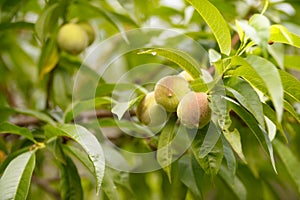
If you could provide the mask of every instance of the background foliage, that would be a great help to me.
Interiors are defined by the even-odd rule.
[[[1,10],[0,39],[0,189],[1,199],[97,199],[300,199],[300,150],[299,146],[300,84],[299,80],[300,58],[300,32],[299,17],[300,3],[296,1],[222,0],[198,0],[176,1],[154,0],[75,1],[67,0],[31,1],[1,0],[0,5]],[[194,136],[191,146],[174,162],[168,165],[176,155],[177,147],[169,145],[178,129],[177,117],[171,114],[166,125],[156,136],[140,138],[134,136],[151,134],[151,129],[141,124],[134,116],[136,106],[147,92],[153,89],[154,84],[142,85],[142,80],[155,80],[171,72],[158,68],[145,70],[139,78],[135,77],[128,83],[117,83],[120,77],[136,67],[148,63],[157,63],[170,66],[178,73],[184,69],[196,79],[191,83],[192,89],[210,94],[213,113],[211,124],[193,133],[188,129],[183,130],[185,136]],[[208,52],[206,56],[186,44],[185,51],[161,47],[140,49],[126,54],[106,72],[105,78],[98,80],[95,96],[73,102],[73,90],[76,74],[80,68],[85,70],[87,80],[93,80],[97,73],[89,66],[85,66],[83,62],[99,43],[119,33],[123,41],[132,41],[127,31],[149,27],[173,29],[192,38]],[[59,49],[55,41],[60,25],[73,21],[89,21],[96,31],[96,41],[80,55],[71,55]],[[112,163],[121,164],[134,162],[136,168],[140,166],[117,150],[108,141],[125,150],[140,153],[166,148],[157,152],[156,159],[165,168],[146,173],[121,172],[110,167]],[[106,57],[112,56],[120,44],[114,43],[102,54]],[[134,91],[129,102],[122,102],[122,93]],[[138,43],[151,43],[155,37],[133,39]],[[213,75],[213,80],[205,80],[200,68]],[[175,46],[181,43],[175,38],[163,38]],[[88,114],[95,104],[97,111],[97,119]],[[133,121],[123,117],[128,109]],[[205,57],[209,57],[209,65],[201,63]],[[120,94],[112,95],[116,87],[120,87]],[[133,134],[125,134],[124,130]]]

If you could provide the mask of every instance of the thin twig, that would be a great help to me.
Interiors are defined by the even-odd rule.
[[[107,110],[97,110],[95,111],[90,111],[82,112],[78,117],[77,116],[75,121],[85,121],[97,118],[107,118],[114,117],[114,115],[111,111]],[[41,121],[37,118],[31,116],[23,115],[16,115],[10,119],[9,122],[19,126],[27,127],[30,126],[38,125]],[[130,116],[134,116],[136,115],[135,110],[130,110],[129,112]]]
[[[23,115],[17,115],[13,117],[9,120],[9,122],[19,126],[23,126],[25,127],[39,124],[40,122],[40,120],[34,117]]]
[[[235,33],[232,39],[231,44],[232,49],[234,49],[235,45],[239,42],[240,39],[238,33]]]

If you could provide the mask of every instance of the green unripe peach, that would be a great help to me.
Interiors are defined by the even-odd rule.
[[[179,73],[179,76],[183,77],[186,81],[190,82],[194,81],[194,78],[188,73],[185,71],[181,71],[183,72]]]
[[[150,126],[151,127],[159,126],[164,124],[166,120],[167,116],[165,109],[160,105],[156,103],[154,96],[154,92],[151,92],[147,94],[139,104],[136,111],[136,114],[139,120],[146,125]]]
[[[58,33],[57,40],[59,47],[63,50],[69,53],[73,54],[77,54],[83,51],[87,46],[88,42],[88,38],[87,34],[79,25],[71,23],[67,24],[66,24],[61,27]]]
[[[185,79],[179,76],[166,76],[158,81],[154,89],[154,94],[156,102],[161,105],[169,112],[175,112],[180,101],[183,97],[186,94],[190,91],[189,84]]]
[[[207,70],[203,69],[201,69],[202,77],[201,77],[205,83],[209,83],[209,82],[213,81],[213,79],[211,75]],[[188,72],[184,71],[183,71],[178,74],[178,75],[182,77],[187,81],[190,83],[194,81],[195,80]]]
[[[95,31],[93,27],[87,22],[79,22],[78,24],[86,33],[88,37],[88,46],[92,44],[94,42],[95,38]]]
[[[190,92],[184,96],[180,102],[177,109],[177,115],[181,123],[185,126],[189,128],[202,128],[207,124],[210,122],[211,116],[211,110],[209,106],[209,102],[207,96],[207,94],[202,92]]]
[[[262,48],[258,46],[254,46],[256,47],[252,47],[246,50],[246,53],[249,55],[253,54],[251,55],[256,55],[261,56],[263,52]]]

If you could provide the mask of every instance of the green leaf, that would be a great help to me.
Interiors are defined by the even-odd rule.
[[[232,148],[228,142],[225,138],[224,136],[220,137],[222,138],[223,150],[224,156],[226,160],[228,170],[230,174],[229,180],[227,181],[230,182],[231,180],[231,184],[233,184],[235,175],[236,173],[237,166],[237,162],[233,151]]]
[[[263,10],[262,8],[261,15],[263,15],[268,8],[270,3],[270,0],[265,0]]]
[[[215,123],[211,123],[210,125],[209,123],[209,127],[207,131],[200,149],[199,154],[199,158],[203,158],[209,154],[212,150],[219,140],[221,134],[219,130],[214,124]]]
[[[300,174],[298,173],[299,171],[300,162],[291,150],[292,149],[290,149],[279,141],[280,140],[275,139],[273,142],[274,146],[275,149],[283,163],[291,177],[297,186],[298,190],[299,194],[300,192]]]
[[[212,111],[212,114],[211,121],[213,121],[216,126],[223,128],[228,125],[227,124],[228,115],[227,112],[227,107],[225,99],[224,100],[225,90],[223,85],[223,81],[222,84],[216,83],[214,83],[213,89],[210,93],[212,94],[208,97],[210,98],[210,103],[209,105]]]
[[[62,142],[61,138],[54,137],[56,138],[53,139],[49,141],[51,142],[47,142],[47,149],[52,153],[54,158],[55,158],[55,160],[60,162],[61,163],[67,164],[66,163],[65,154],[62,148]]]
[[[239,36],[239,38],[242,44],[245,43],[247,38],[245,38],[245,33],[242,26],[244,25],[240,23],[244,23],[239,21],[240,20],[235,20],[235,25],[237,30],[236,30]]]
[[[33,151],[31,152],[27,152],[20,155],[10,162],[6,169],[5,170],[0,180],[0,189],[1,199],[6,200],[14,199],[17,200],[21,200],[26,199],[29,189],[32,173],[34,169],[35,165],[35,152]]]
[[[269,31],[270,23],[270,21],[264,16],[259,14],[255,14],[248,20],[250,21],[242,20],[236,20],[236,25],[238,33],[238,34],[242,36],[242,40],[241,41],[243,45],[244,49],[246,49],[251,46],[255,44],[257,44],[261,46],[267,46],[270,33]],[[246,46],[247,41],[249,38],[253,41],[249,42]]]
[[[202,17],[208,25],[212,31],[219,45],[221,52],[227,55],[229,55],[231,50],[231,37],[229,29],[226,22],[221,14],[217,8],[207,0],[185,0],[193,6]]]
[[[56,41],[52,40],[54,39],[49,39],[45,44],[42,49],[41,55],[39,61],[39,77],[41,81],[45,75],[54,69],[59,60],[58,49],[57,51]]]
[[[16,134],[24,137],[35,143],[37,143],[37,142],[34,138],[31,132],[26,128],[17,126],[13,124],[7,122],[4,122],[0,123],[0,134],[3,133],[5,133]]]
[[[226,139],[229,143],[233,149],[238,155],[241,159],[242,161],[246,163],[246,160],[242,150],[242,147],[240,135],[239,131],[236,129],[232,130],[234,131],[228,131],[230,130],[223,131],[223,133]]]
[[[82,147],[88,155],[90,160],[92,161],[94,170],[94,175],[96,179],[97,185],[97,193],[99,192],[104,174],[105,166],[105,160],[102,148],[97,139],[94,135],[85,128],[79,125],[62,124],[57,127],[52,126],[48,125],[45,128],[46,133],[44,134],[49,138],[51,138],[59,136],[66,136],[71,138],[81,145]]]
[[[91,110],[103,105],[110,105],[112,104],[112,100],[108,97],[95,97],[97,98],[82,101],[76,102],[70,105],[66,110],[63,117],[63,120],[65,123],[70,121],[78,116],[81,112]]]
[[[284,109],[294,117],[298,122],[299,124],[300,122],[300,118],[299,114],[295,111],[295,109],[289,102],[285,100],[284,103]]]
[[[24,0],[6,0],[7,1],[3,0],[0,5],[1,5],[1,9],[0,20],[1,22],[10,21],[22,7],[26,1]]]
[[[262,79],[267,88],[276,111],[278,121],[281,121],[282,116],[283,112],[283,91],[282,80],[277,69],[272,63],[265,59],[258,56],[251,55],[246,59],[249,63],[252,66]]]
[[[88,10],[96,14],[93,16],[101,15],[99,16],[103,17],[115,27],[121,34],[121,35],[126,42],[128,42],[128,38],[127,37],[125,28],[121,22],[116,16],[111,13],[113,12],[108,12],[108,11],[100,7],[95,6],[91,4],[88,2],[83,1],[79,1],[77,5],[81,8],[80,9]]]
[[[207,92],[208,90],[208,84],[203,81],[203,79],[199,78],[197,78],[197,79],[191,82],[190,85],[191,89],[196,92]]]
[[[300,48],[300,36],[296,35],[297,34],[292,33],[285,27],[284,26],[275,24],[270,27],[270,36],[269,40],[272,42],[276,42],[288,44],[296,47]]]
[[[8,144],[7,146],[6,142],[3,137],[0,137],[0,150],[1,154],[4,153],[4,154],[8,154],[8,148],[7,150]],[[1,161],[1,165],[0,168],[1,169],[3,161]],[[0,174],[1,174],[1,170],[0,170]],[[7,159],[6,157],[5,160]]]
[[[285,140],[287,141],[286,134],[285,134],[281,123],[279,122],[278,121],[276,116],[276,112],[268,105],[264,103],[263,106],[264,115],[276,125],[277,130],[279,130],[279,131]],[[286,101],[284,104],[285,110],[286,108]]]
[[[223,158],[223,154],[222,143],[220,139],[215,143],[208,146],[209,151],[205,152],[204,156],[200,157],[201,148],[203,148],[202,146],[205,136],[210,134],[212,133],[208,132],[209,128],[208,127],[210,126],[206,126],[205,128],[199,129],[196,136],[193,140],[192,145],[192,151],[197,161],[201,167],[205,172],[206,173],[210,175],[216,175],[218,172]],[[215,134],[219,135],[219,132]]]
[[[123,116],[126,112],[128,110],[133,107],[133,106],[144,98],[144,95],[141,95],[133,99],[128,102],[119,102],[115,104],[111,111],[113,111],[111,112],[117,115],[119,120],[122,119]]]
[[[94,168],[93,164],[86,153],[82,152],[81,150],[76,147],[69,145],[64,145],[63,148],[64,152],[66,152],[72,155],[78,159],[90,172],[90,173],[94,174]]]
[[[79,177],[78,171],[75,165],[71,159],[67,156],[65,156],[65,160],[66,162],[65,164],[61,163],[59,164],[60,172],[60,188],[61,198],[64,199],[71,199],[82,200],[83,198],[83,190],[81,184],[80,175]]]
[[[239,178],[236,175],[234,178],[233,185],[230,181],[230,174],[225,167],[221,166],[220,171],[220,175],[225,182],[235,195],[241,200],[246,200],[247,198],[247,192],[246,188]]]
[[[99,84],[97,87],[96,92],[96,96],[106,96],[110,95],[117,89],[122,91],[125,90],[133,90],[137,92],[139,94],[147,94],[148,92],[146,89],[137,84],[127,83],[119,83],[115,84],[111,83],[106,83],[104,84]]]
[[[270,36],[270,30],[269,32],[270,26],[270,22],[268,18],[260,14],[254,14],[249,20],[249,25],[255,29],[255,34],[250,37],[256,44],[260,44],[265,46],[268,42],[268,40]]]
[[[269,152],[270,159],[275,172],[277,172],[276,168],[275,163],[274,157],[272,144],[270,140],[268,135],[264,129],[260,126],[259,125],[253,116],[243,108],[236,102],[235,101],[228,98],[227,97],[229,107],[230,105],[230,109],[232,109],[236,114],[240,116],[240,117],[247,125],[255,136],[266,152]]]
[[[8,154],[4,161],[1,163],[0,168],[0,174],[2,174],[11,161],[21,154],[28,151],[29,149],[29,147],[25,147],[20,149],[19,149],[10,153],[11,154]]]
[[[60,130],[62,130],[66,135],[66,136],[70,137],[80,144],[84,150],[85,150],[93,164],[95,172],[94,174],[96,178],[97,184],[97,193],[99,192],[104,174],[105,166],[105,160],[104,156],[103,151],[98,141],[94,135],[86,129],[84,127],[77,125],[72,125],[64,124],[59,126]]]
[[[284,91],[284,94],[291,98],[296,102],[300,102],[300,81],[296,78],[287,72],[282,70],[279,70],[280,78],[281,78]]]
[[[232,73],[237,76],[241,76],[245,79],[251,84],[262,92],[270,97],[274,105],[277,115],[278,121],[281,121],[283,110],[283,88],[281,83],[281,79],[278,71],[274,65],[270,62],[263,58],[254,55],[250,55],[246,60],[241,59],[241,58],[236,56],[232,58],[231,65],[233,66],[237,66]]]
[[[118,200],[120,199],[117,188],[116,184],[114,183],[115,177],[113,175],[112,170],[106,170],[109,168],[106,168],[105,174],[103,180],[102,189],[108,198],[110,200]]]
[[[145,134],[150,137],[153,136],[153,132],[150,130],[148,126],[138,124],[133,121],[125,120],[116,120],[112,118],[102,118],[104,119],[99,119],[96,123],[97,128],[100,124],[101,127],[111,127],[113,126],[118,127],[122,130],[136,133],[137,134],[145,135]]]
[[[72,96],[78,94],[73,91],[72,92],[73,79],[70,73],[65,70],[60,70],[60,66],[58,66],[58,70],[56,70],[53,74],[53,78],[51,90],[51,97],[50,97],[54,104],[55,105],[59,107],[63,110],[65,110],[68,106],[72,104]]]
[[[0,26],[0,31],[3,31],[11,29],[29,29],[29,30],[33,29],[34,25],[35,24],[27,22],[21,21],[12,23],[11,22],[7,23],[1,23]]]
[[[282,69],[284,69],[284,52],[285,52],[284,48],[285,48],[283,44],[279,43],[276,43],[272,45],[268,45],[267,48],[269,53],[273,58],[276,62],[278,66]]]
[[[253,86],[259,90],[263,93],[267,95],[268,95],[268,91],[266,85],[265,85],[263,80],[258,73],[246,60],[241,57],[237,56],[233,56],[231,60],[231,70],[229,70],[228,69],[227,74],[230,75],[240,76],[246,80]]]
[[[288,69],[300,70],[300,56],[298,55],[284,55],[284,67],[286,67]]]
[[[220,53],[213,49],[209,49],[209,59],[211,63],[213,63],[217,62],[221,60],[222,56]]]
[[[265,121],[267,126],[268,134],[270,141],[273,141],[276,135],[277,130],[276,125],[276,124],[267,117],[265,115]]]
[[[161,133],[159,137],[158,144],[157,156],[157,160],[161,167],[163,167],[163,168],[167,175],[169,179],[169,182],[171,182],[171,166],[173,155],[173,153],[171,143],[173,139],[174,135],[174,131],[176,120],[176,118],[172,116],[165,126]]]
[[[126,185],[128,184],[128,179],[123,185],[122,181],[125,181],[120,177],[115,177],[112,170],[111,169],[106,167],[101,188],[108,197],[111,200],[118,200],[120,199],[117,191],[117,187],[115,184],[115,182],[119,181],[122,186],[126,187],[130,192],[131,190],[130,186]],[[84,153],[79,149],[73,146],[69,145],[65,145],[64,147],[63,145],[64,150],[71,154],[75,157],[85,166],[86,166],[89,171],[93,174],[94,172],[93,164],[86,154]],[[117,175],[121,177],[121,172],[118,172]]]
[[[228,91],[230,91],[242,106],[246,108],[249,112],[253,114],[253,115],[262,127],[265,129],[264,116],[263,111],[263,107],[258,95],[249,83],[238,77],[234,76],[233,76],[223,83],[228,87],[226,87]]]
[[[55,125],[56,123],[52,118],[45,114],[39,111],[32,110],[26,109],[17,109],[13,110],[16,111],[18,113],[32,116],[38,118],[40,120],[52,125]]]
[[[42,41],[44,41],[46,37],[48,32],[55,27],[55,22],[56,24],[59,16],[56,11],[59,7],[59,3],[55,3],[51,5],[46,7],[41,13],[41,14],[36,22],[35,26],[35,30],[39,39]]]
[[[154,49],[147,50],[145,51],[137,53],[140,54],[147,54],[158,55],[163,57],[175,63],[188,73],[195,79],[199,78],[202,74],[201,73],[201,67],[197,61],[192,57],[188,54],[180,50],[175,49],[163,48],[156,48]]]
[[[179,175],[180,180],[184,183],[193,194],[195,199],[202,199],[202,194],[200,189],[201,187],[199,183],[199,181],[201,177],[201,169],[199,169],[199,167],[198,163],[196,163],[191,155],[183,155],[185,156],[181,157],[178,163],[178,171],[180,172]],[[198,169],[194,169],[197,167],[198,167]]]

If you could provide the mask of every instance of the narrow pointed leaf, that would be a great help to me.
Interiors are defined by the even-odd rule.
[[[257,56],[252,55],[247,58],[247,60],[249,63],[255,70],[263,80],[267,88],[270,95],[276,111],[278,121],[281,121],[282,116],[283,112],[283,88],[281,78],[279,73],[277,69],[272,63],[265,59],[258,56]]]
[[[273,151],[272,143],[271,142],[266,131],[260,126],[259,125],[253,116],[243,108],[236,102],[230,99],[226,99],[228,100],[228,104],[233,111],[238,115],[239,115],[244,122],[245,122],[252,132],[256,137],[260,144],[261,144],[265,151],[269,153],[270,158],[274,171],[277,173]]]
[[[211,123],[204,138],[203,142],[200,149],[199,156],[201,158],[203,158],[209,154],[219,140],[221,134],[217,127],[212,123]]]
[[[197,11],[208,25],[212,31],[219,45],[221,52],[227,55],[229,55],[231,50],[231,37],[229,29],[226,22],[221,14],[217,8],[207,0],[187,0],[187,2],[191,4]]]
[[[300,70],[300,56],[298,55],[284,55],[284,67],[288,68],[286,69],[291,69]]]
[[[246,200],[247,198],[247,192],[246,188],[241,180],[236,176],[234,178],[233,184],[228,180],[230,180],[229,175],[230,177],[230,174],[226,168],[222,166],[220,169],[220,175],[225,182],[232,191],[238,198],[238,199],[242,200]]]
[[[105,160],[102,148],[95,136],[93,134],[83,127],[78,125],[70,125],[64,124],[59,127],[65,134],[73,139],[81,145],[84,150],[85,150],[93,164],[95,172],[94,174],[96,178],[97,184],[97,192],[99,192],[104,174],[105,166]]]
[[[269,95],[268,92],[268,90],[263,80],[259,75],[247,61],[241,57],[237,56],[233,56],[231,60],[231,64],[232,70],[228,71],[227,73],[230,75],[240,76],[241,77],[248,81],[250,84],[263,93],[267,95]]]
[[[225,83],[227,87],[227,90],[229,90],[239,102],[242,106],[246,108],[250,113],[252,113],[262,127],[265,128],[263,109],[263,108],[258,95],[251,86],[251,85],[242,79],[238,77],[233,76],[227,81]]]
[[[105,166],[105,161],[104,154],[102,148],[97,139],[92,133],[85,128],[79,125],[62,124],[57,127],[52,126],[48,125],[45,128],[46,134],[45,132],[46,137],[50,139],[54,137],[61,136],[66,136],[71,138],[81,145],[82,147],[88,155],[89,158],[93,164],[94,172],[93,176],[94,175],[96,179],[97,185],[97,193],[99,192],[104,174]]]
[[[126,112],[127,111],[144,98],[144,95],[141,95],[127,102],[119,102],[115,104],[111,111],[112,111],[112,113],[116,114],[119,120],[122,119],[123,116]]]
[[[285,100],[284,103],[284,109],[294,117],[298,122],[299,124],[300,122],[300,117],[298,113],[297,113],[295,109],[289,102]]]
[[[229,143],[233,149],[244,162],[246,163],[246,160],[242,150],[242,147],[240,135],[239,131],[236,129],[232,130],[234,131],[228,131],[228,130],[223,132],[224,135],[226,139]]]
[[[0,174],[4,174],[3,173],[6,168],[10,163],[13,160],[21,154],[22,154],[28,151],[29,149],[29,147],[26,147],[19,149],[7,155],[7,156],[3,162],[1,163],[0,168]]]
[[[265,116],[266,125],[267,125],[268,134],[270,141],[273,141],[276,135],[276,131],[277,131],[275,123],[272,122],[269,118]]]
[[[25,152],[17,157],[11,161],[5,170],[0,180],[0,189],[1,199],[6,200],[14,199],[17,200],[21,200],[26,199],[29,189],[32,173],[35,166],[35,152]]]
[[[195,167],[192,165],[196,165],[193,162],[193,158],[189,155],[185,155],[181,158],[180,159],[178,165],[179,173],[180,171],[179,176],[180,180],[186,185],[193,194],[195,198],[200,199],[202,199],[202,194],[200,188],[201,186],[199,185],[197,180],[201,178],[199,175],[201,175],[200,168],[198,164],[196,163],[199,169],[196,171],[195,172]]]
[[[41,55],[39,61],[39,78],[42,79],[43,79],[44,75],[45,75],[54,69],[59,60],[58,49],[57,51],[56,41],[52,40],[54,39],[49,39],[45,44],[42,49]]]
[[[166,173],[168,177],[170,182],[171,182],[171,166],[173,154],[172,151],[171,143],[173,139],[174,135],[174,129],[176,121],[177,120],[173,117],[174,118],[170,118],[164,129],[163,129],[159,138],[158,144],[157,157],[158,162],[163,168]]]
[[[199,78],[201,75],[201,67],[199,63],[192,57],[188,54],[182,51],[176,49],[164,48],[154,48],[156,49],[152,49],[141,52],[138,54],[147,54],[158,55],[163,57],[175,63],[187,72],[195,79]]]
[[[39,17],[35,24],[35,30],[39,39],[42,41],[45,39],[48,32],[52,27],[53,29],[54,24],[57,22],[59,15],[55,14],[55,12],[58,8],[59,7],[59,3],[55,3],[45,8]]]
[[[230,176],[228,182],[232,182],[230,183],[233,184],[235,175],[236,174],[237,162],[233,151],[232,148],[228,142],[225,138],[226,137],[222,136],[222,140],[223,148],[224,157],[226,160],[228,171]]]
[[[55,125],[56,123],[53,119],[46,114],[39,111],[32,110],[26,109],[15,109],[16,112],[22,114],[29,115],[35,117],[44,122],[48,123],[52,125]]]
[[[255,40],[257,44],[266,45],[270,36],[270,30],[269,32],[270,26],[270,22],[268,18],[263,15],[259,14],[254,14],[249,20],[249,25],[255,29],[255,35],[256,37],[250,39]]]
[[[1,123],[0,124],[0,134],[3,133],[7,133],[16,134],[24,137],[35,143],[37,142],[34,138],[31,132],[26,128],[17,126],[13,124],[7,122],[3,122]]]
[[[300,82],[298,79],[287,72],[282,70],[279,70],[280,78],[281,78],[284,91],[284,94],[289,96],[290,97],[296,102],[300,102]]]
[[[297,34],[292,33],[285,27],[284,26],[275,24],[270,27],[270,36],[269,40],[272,42],[276,42],[288,44],[296,47],[300,48],[300,36],[296,35]]]
[[[110,98],[106,97],[96,97],[96,98],[88,100],[78,102],[74,102],[76,103],[70,105],[66,110],[64,114],[63,120],[64,122],[68,122],[77,117],[80,113],[84,111],[88,111],[96,108],[97,107],[104,105],[110,105],[112,104],[112,100]]]
[[[197,161],[206,174],[212,175],[216,175],[218,173],[223,157],[223,152],[222,143],[220,139],[215,143],[215,141],[212,147],[209,147],[209,152],[205,154],[205,156],[200,157],[200,149],[202,148],[202,144],[204,140],[205,136],[205,134],[209,134],[207,131],[208,126],[205,127],[207,128],[200,129],[197,134],[195,138],[193,140],[192,147],[192,151]]]
[[[120,199],[116,184],[115,185],[113,174],[111,170],[107,170],[106,168],[105,174],[103,180],[102,189],[106,195],[109,199],[110,200],[120,200]]]
[[[230,72],[234,75],[243,77],[246,80],[252,85],[268,96],[272,101],[277,113],[277,117],[278,121],[281,121],[283,110],[283,89],[281,79],[278,71],[274,65],[268,61],[263,58],[257,56],[251,55],[245,60],[238,56],[233,57],[231,61],[231,65],[237,67]]]
[[[71,159],[67,156],[65,156],[65,160],[66,162],[65,164],[61,163],[59,164],[60,170],[60,191],[62,199],[71,199],[82,200],[83,198],[83,190],[81,184],[80,175],[79,177],[78,171],[75,165]]]
[[[127,39],[126,31],[124,26],[121,22],[116,16],[111,13],[113,12],[108,12],[108,11],[99,6],[93,5],[88,2],[83,1],[79,1],[78,4],[79,7],[83,9],[87,10],[93,13],[94,15],[102,17],[105,19],[118,30],[125,41],[128,42],[128,37]]]
[[[78,159],[90,172],[90,173],[94,174],[94,168],[93,164],[86,153],[82,152],[81,150],[76,147],[69,145],[65,145],[64,147],[63,145],[63,150],[68,153],[69,153]]]
[[[276,112],[268,105],[267,104],[263,104],[264,115],[275,124],[277,129],[281,134],[282,137],[283,135],[283,137],[287,142],[286,134],[285,134],[281,123],[279,122],[278,121],[276,116]],[[285,106],[286,108],[286,103]]]
[[[300,177],[299,170],[300,162],[291,150],[292,149],[290,149],[279,141],[280,140],[275,139],[273,142],[274,146],[275,149],[283,163],[287,170],[290,175],[297,186],[298,190],[299,194],[300,192]]]

